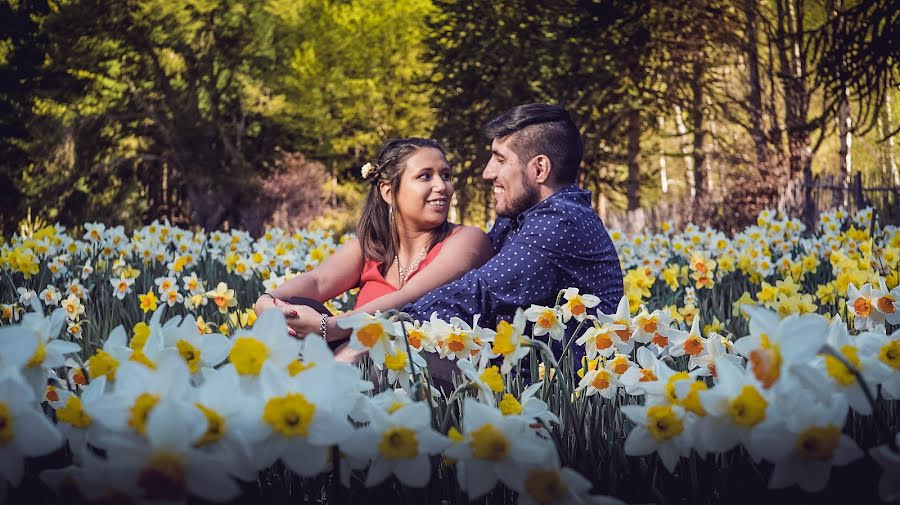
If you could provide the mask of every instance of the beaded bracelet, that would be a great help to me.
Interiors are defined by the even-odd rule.
[[[323,339],[327,340],[326,335],[327,337],[327,322],[328,314],[322,314],[322,318],[321,322],[320,329]]]

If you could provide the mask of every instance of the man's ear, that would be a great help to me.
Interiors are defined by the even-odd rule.
[[[545,155],[536,155],[529,163],[535,175],[535,182],[542,184],[546,184],[551,180],[552,174],[552,164],[550,159]]]
[[[380,194],[382,198],[389,206],[392,205],[391,190],[391,185],[388,181],[383,181],[379,183],[379,188]]]

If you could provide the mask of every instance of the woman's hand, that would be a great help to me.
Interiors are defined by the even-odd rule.
[[[281,301],[279,306],[284,312],[288,328],[288,333],[295,338],[304,338],[310,333],[321,335],[321,330],[322,314],[309,306],[301,305],[292,305]]]

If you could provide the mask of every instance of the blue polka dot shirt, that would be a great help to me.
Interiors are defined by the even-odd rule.
[[[580,293],[597,295],[601,301],[597,308],[612,314],[623,294],[623,276],[616,250],[602,222],[591,207],[591,193],[572,183],[515,218],[498,218],[488,234],[492,244],[494,256],[480,268],[469,272],[456,281],[432,290],[417,302],[402,309],[417,320],[428,320],[433,312],[447,322],[453,315],[471,323],[474,314],[482,314],[478,325],[494,329],[499,320],[511,320],[517,306],[527,308],[532,304],[553,306],[560,290],[570,287],[578,288]],[[571,335],[578,323],[573,318],[568,325],[567,338]],[[583,349],[574,356],[580,360]]]

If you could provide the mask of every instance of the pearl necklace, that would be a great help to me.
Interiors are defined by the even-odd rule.
[[[399,255],[396,256],[396,259],[398,267],[398,273],[400,278],[401,284],[405,284],[407,281],[410,274],[416,270],[423,260],[427,253],[427,248],[423,247],[417,257],[412,264],[405,268],[400,266]]]

